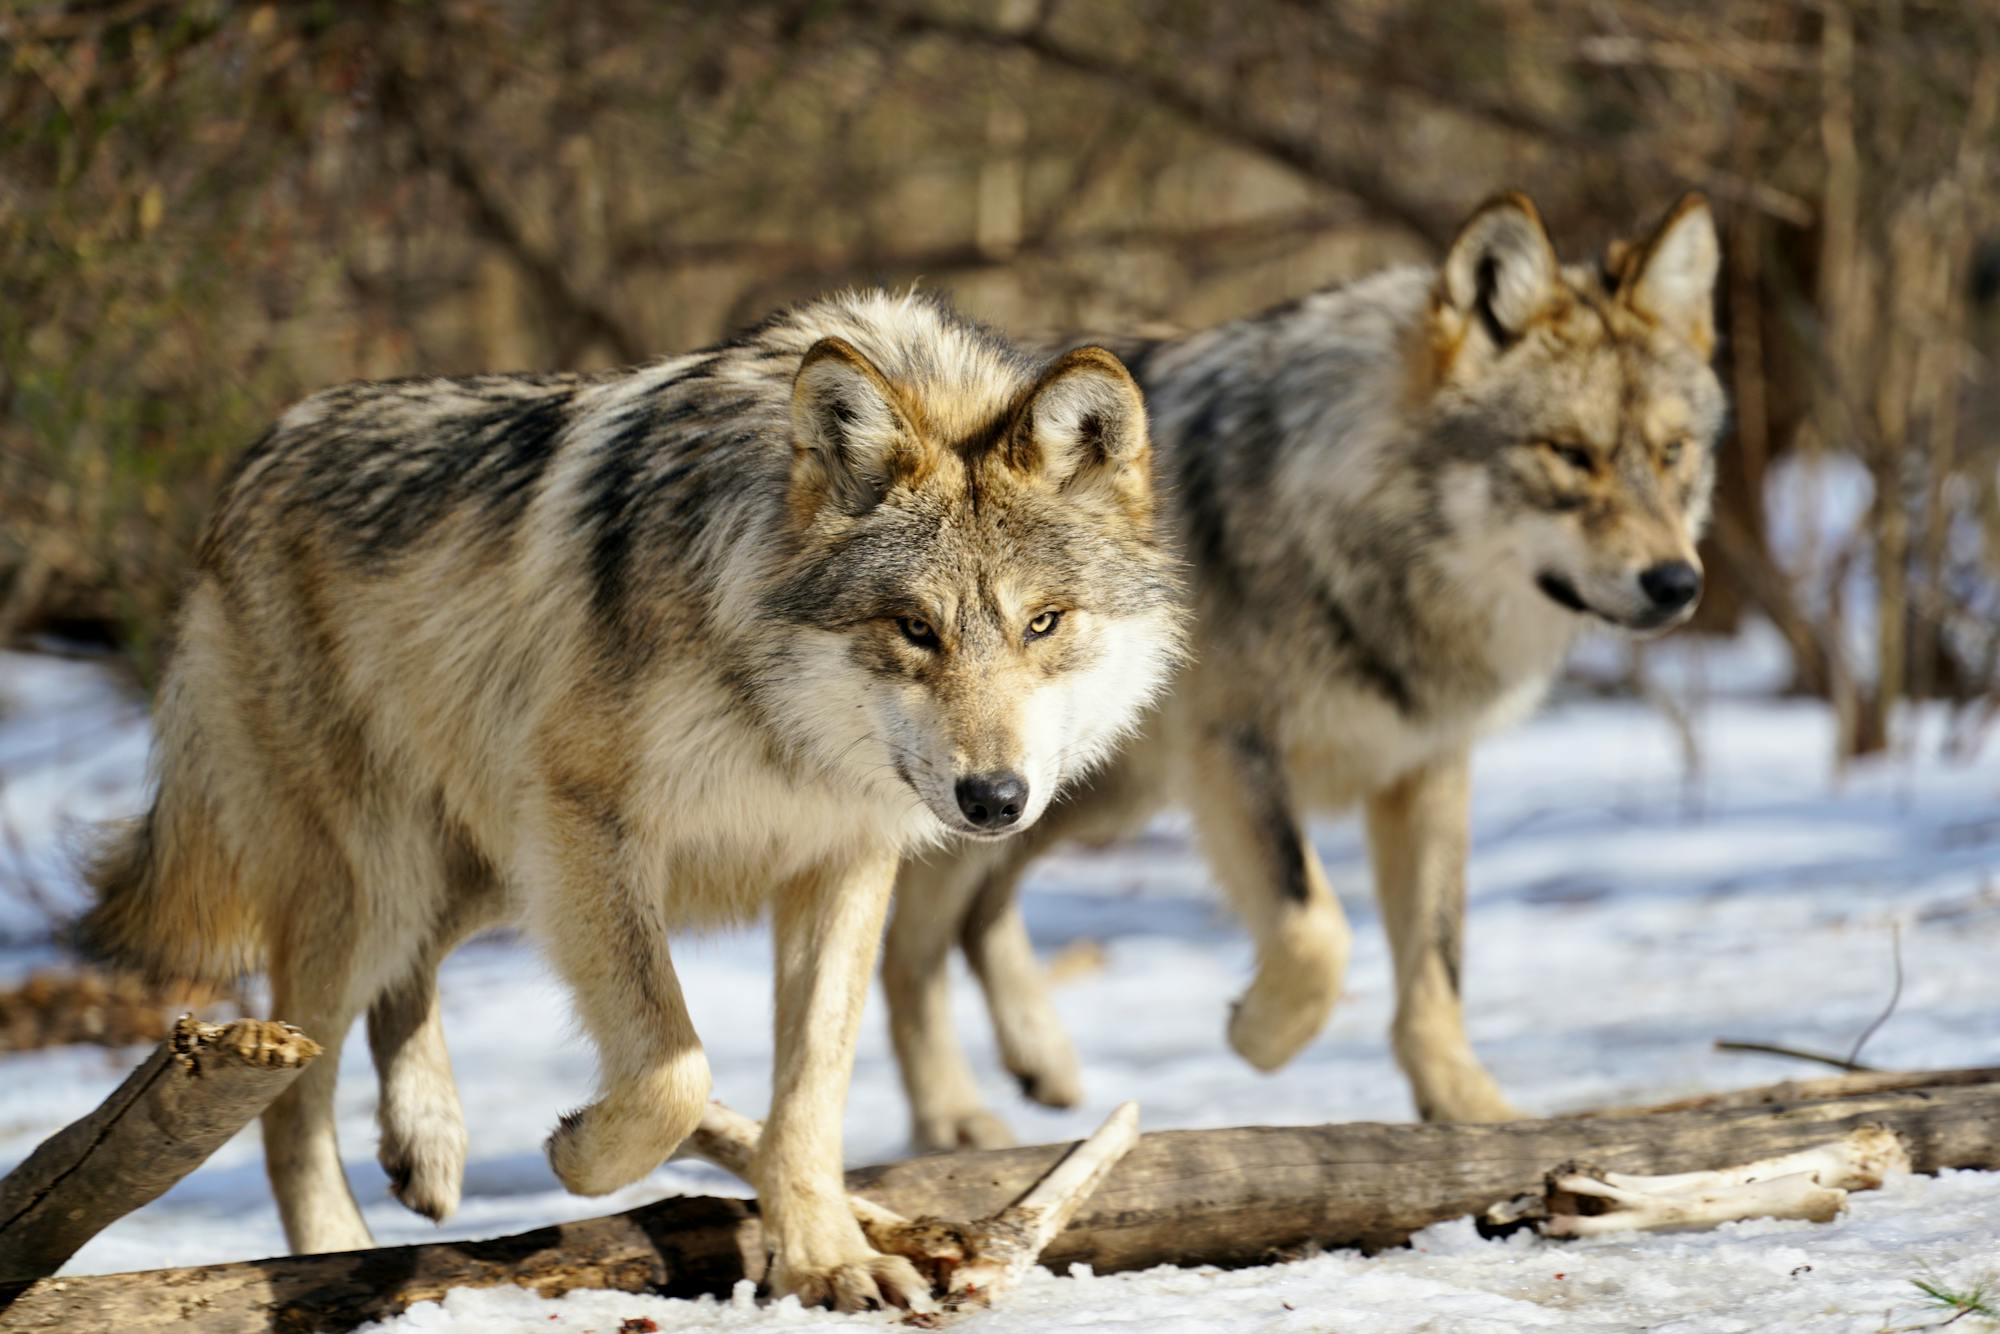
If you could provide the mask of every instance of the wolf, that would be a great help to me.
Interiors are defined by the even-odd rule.
[[[891,1030],[921,1147],[1005,1145],[1007,1126],[983,1105],[950,1023],[946,963],[956,941],[983,987],[1005,1062],[1032,1100],[1067,1107],[1079,1096],[1075,1057],[1045,994],[1014,899],[1023,870],[1054,843],[1114,839],[1170,803],[1188,810],[1209,866],[1255,937],[1256,973],[1227,1023],[1231,1046],[1259,1070],[1279,1068],[1321,1029],[1338,995],[1351,935],[1301,821],[1361,804],[1396,982],[1393,1047],[1424,1119],[1481,1122],[1515,1115],[1465,1037],[1460,992],[1471,745],[1535,708],[1582,626],[1597,622],[1638,634],[1658,633],[1690,616],[1703,583],[1695,543],[1706,522],[1725,397],[1711,365],[1718,241],[1706,202],[1689,195],[1636,244],[1613,244],[1600,264],[1563,266],[1531,201],[1509,193],[1469,216],[1439,267],[1397,267],[1186,338],[1114,341],[1146,392],[1176,533],[1190,565],[1195,654],[1120,757],[1065,794],[1033,831],[1004,845],[960,844],[912,861],[903,871],[883,964]]]
[[[871,1251],[845,1203],[839,1129],[859,1018],[899,860],[945,836],[996,840],[1034,827],[1063,785],[1107,755],[1173,670],[1186,600],[1155,498],[1147,420],[1136,383],[1110,352],[1085,346],[1043,364],[927,297],[866,292],[806,303],[716,347],[617,372],[406,380],[335,387],[294,406],[244,457],[205,533],[158,698],[151,809],[103,849],[81,935],[105,956],[160,974],[213,977],[265,966],[275,1011],[328,1050],[263,1116],[269,1177],[295,1252],[370,1246],[336,1147],[333,1096],[342,1040],[361,1013],[380,1082],[380,1160],[403,1204],[438,1219],[456,1207],[467,1145],[440,1024],[436,969],[457,942],[489,924],[521,920],[568,986],[602,1069],[596,1099],[560,1120],[546,1153],[567,1189],[597,1196],[637,1180],[671,1154],[702,1116],[711,1076],[670,958],[670,935],[772,914],[775,958],[775,1093],[756,1168],[771,1291],[844,1308],[922,1302],[927,1289],[907,1261]]]

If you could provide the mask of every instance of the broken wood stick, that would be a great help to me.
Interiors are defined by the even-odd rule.
[[[2000,1167],[2000,1070],[1905,1076],[1914,1085],[1811,1101],[1771,1100],[1755,1089],[1734,1097],[1752,1104],[1705,1110],[1477,1125],[1373,1124],[1155,1132],[1144,1135],[1042,1255],[1054,1272],[1081,1261],[1102,1274],[1167,1264],[1245,1265],[1291,1258],[1325,1247],[1395,1245],[1428,1224],[1483,1212],[1492,1203],[1534,1190],[1553,1165],[1580,1159],[1620,1173],[1679,1173],[1810,1149],[1865,1125],[1881,1125],[1903,1141],[1915,1172]],[[246,1334],[271,1328],[344,1330],[462,1287],[517,1285],[552,1296],[578,1287],[657,1292],[668,1296],[726,1295],[737,1281],[762,1274],[762,1245],[751,1200],[673,1197],[621,1213],[499,1238],[0,1286],[0,1332],[98,1329]],[[1021,1197],[1071,1146],[934,1155],[848,1174],[848,1189],[904,1216],[986,1217]]]
[[[75,1251],[106,1226],[156,1198],[200,1165],[275,1099],[322,1050],[290,1025],[246,1018],[219,1027],[183,1015],[165,1041],[95,1111],[53,1135],[0,1182],[0,1280],[24,1280],[54,1273]]]
[[[1571,1162],[1550,1171],[1541,1191],[1491,1206],[1481,1218],[1482,1232],[1505,1231],[1529,1223],[1545,1236],[1564,1239],[1617,1232],[1691,1230],[1754,1217],[1829,1222],[1845,1209],[1848,1191],[1879,1188],[1889,1176],[1909,1173],[1911,1160],[1900,1138],[1881,1126],[1867,1125],[1821,1146],[1717,1170],[1648,1175],[1617,1172]]]
[[[1846,1191],[1820,1185],[1808,1172],[1685,1193],[1657,1192],[1648,1188],[1649,1177],[1584,1171],[1567,1173],[1552,1180],[1549,1217],[1539,1230],[1547,1237],[1568,1238],[1602,1235],[1614,1232],[1700,1230],[1752,1217],[1829,1223],[1845,1209]],[[1599,1206],[1596,1210],[1583,1207],[1584,1200]]]
[[[1017,1285],[1033,1269],[1050,1242],[1065,1229],[1080,1207],[1139,1140],[1137,1103],[1129,1101],[1120,1104],[1094,1134],[1079,1144],[1019,1200],[995,1216],[968,1229],[966,1255],[950,1275],[947,1298],[956,1303],[989,1302]]]

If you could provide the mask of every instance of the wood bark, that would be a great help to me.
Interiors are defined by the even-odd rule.
[[[1813,1101],[1763,1100],[1760,1089],[1734,1096],[1746,1106],[1485,1125],[1369,1124],[1158,1132],[1145,1135],[1043,1256],[1055,1273],[1078,1261],[1105,1273],[1164,1264],[1247,1265],[1295,1257],[1329,1246],[1395,1246],[1419,1229],[1537,1188],[1553,1166],[1577,1158],[1622,1172],[1680,1173],[1818,1146],[1864,1125],[1883,1125],[1902,1137],[1917,1172],[2000,1166],[2000,1085],[1986,1072],[1939,1072],[1920,1087],[1874,1089]],[[674,1197],[628,1211],[508,1237],[0,1286],[0,1331],[77,1329],[162,1330],[191,1324],[204,1331],[339,1330],[396,1313],[457,1286],[519,1285],[547,1294],[595,1288],[684,1296],[727,1293],[739,1279],[761,1277],[762,1253],[752,1201]],[[928,1157],[849,1173],[849,1187],[905,1214],[963,1219],[989,1216],[1014,1200],[1069,1149],[1059,1145]],[[1846,1081],[1805,1081],[1805,1089]]]
[[[81,1246],[110,1223],[158,1197],[201,1164],[280,1094],[321,1049],[291,1026],[249,1018],[218,1027],[184,1016],[150,1057],[95,1111],[50,1137],[0,1183],[0,1280],[25,1280],[53,1273]]]
[[[1629,1116],[1692,1111],[1716,1111],[1818,1101],[1905,1090],[1957,1088],[1985,1085],[2000,1086],[2000,1067],[1924,1071],[1872,1071],[1783,1081],[1775,1084],[1697,1095],[1653,1105],[1580,1113],[1576,1116]]]

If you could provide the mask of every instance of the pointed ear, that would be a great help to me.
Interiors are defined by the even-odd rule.
[[[871,510],[897,481],[922,475],[926,447],[900,404],[894,388],[869,359],[842,338],[828,337],[816,342],[804,356],[793,385],[791,416],[793,444],[792,501],[794,512],[806,521],[829,505],[853,516]]]
[[[1085,346],[1069,350],[1049,366],[1018,409],[1010,435],[1008,460],[1017,472],[1042,479],[1057,489],[1077,493],[1102,490],[1138,518],[1151,511],[1150,443],[1144,400],[1125,364],[1103,347]]]
[[[1714,349],[1714,291],[1720,263],[1719,242],[1709,205],[1702,195],[1690,192],[1673,207],[1650,238],[1625,256],[1618,294],[1622,302],[1698,348],[1705,355]]]
[[[1441,272],[1440,302],[1463,321],[1458,328],[1467,333],[1479,331],[1496,351],[1512,343],[1556,295],[1559,282],[1559,263],[1538,212],[1525,194],[1509,193],[1491,200],[1474,213],[1461,228],[1448,253]]]

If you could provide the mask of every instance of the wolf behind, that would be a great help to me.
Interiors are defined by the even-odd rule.
[[[1148,433],[1138,389],[1110,353],[1084,347],[1039,368],[997,337],[925,299],[875,293],[812,302],[706,351],[609,374],[424,379],[337,387],[297,405],[246,455],[206,533],[158,704],[154,805],[104,851],[84,935],[110,956],[166,974],[217,976],[262,963],[275,1010],[329,1049],[264,1116],[268,1169],[292,1248],[310,1253],[372,1244],[342,1171],[332,1105],[341,1042],[361,1013],[380,1080],[380,1157],[402,1202],[437,1219],[456,1207],[467,1146],[438,1014],[437,965],[471,931],[522,917],[569,987],[602,1066],[597,1100],[564,1118],[547,1145],[555,1173],[573,1192],[602,1195],[649,1173],[696,1126],[711,1085],[673,968],[669,933],[773,913],[776,961],[776,1089],[757,1167],[772,1291],[847,1307],[924,1298],[908,1262],[871,1251],[849,1212],[841,1180],[840,1123],[861,1005],[899,857],[948,835],[995,839],[1032,826],[1060,787],[1106,754],[1172,669],[1183,617],[1176,565],[1156,531]]]
[[[1075,1059],[1044,992],[1013,897],[1024,867],[1056,841],[1113,839],[1170,802],[1190,810],[1205,857],[1257,940],[1257,973],[1228,1023],[1231,1045],[1260,1070],[1280,1067],[1320,1030],[1338,994],[1351,935],[1302,825],[1305,814],[1362,805],[1397,987],[1392,1046],[1427,1120],[1494,1120],[1512,1111],[1465,1037],[1459,990],[1471,744],[1534,708],[1585,623],[1654,633],[1691,615],[1702,581],[1694,543],[1706,520],[1724,395],[1710,366],[1718,243],[1706,204],[1687,197],[1639,244],[1614,246],[1602,266],[1563,266],[1527,199],[1506,195],[1468,219],[1440,268],[1399,268],[1182,339],[1120,346],[1145,390],[1193,586],[1195,657],[1133,743],[1018,841],[938,850],[904,870],[884,963],[891,1027],[922,1145],[1006,1144],[1007,1128],[983,1106],[949,1021],[946,957],[957,940],[984,987],[1004,1059],[1030,1098],[1061,1107],[1077,1098]]]

